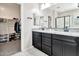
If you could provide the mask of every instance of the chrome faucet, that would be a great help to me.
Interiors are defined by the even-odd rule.
[[[68,26],[65,26],[64,30],[65,32],[69,32],[69,30]]]

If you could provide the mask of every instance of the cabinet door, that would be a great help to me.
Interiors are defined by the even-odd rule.
[[[42,44],[44,44],[50,47],[51,47],[51,34],[46,33],[42,33]]]
[[[62,42],[58,40],[53,39],[52,49],[52,51],[53,49],[52,54],[58,56],[62,56],[63,55],[62,52]]]
[[[78,44],[69,42],[63,42],[63,55],[66,56],[76,56],[76,50],[77,46],[76,45]]]
[[[51,52],[51,47],[47,46],[43,44],[42,45],[42,51],[50,56],[52,55]]]
[[[34,47],[35,47],[40,50],[41,50],[41,44],[36,42],[34,42]]]
[[[49,55],[53,55],[51,53],[51,34],[46,33],[42,33],[42,51]]]
[[[41,33],[39,32],[33,32],[32,38],[33,36],[33,42],[41,43]]]
[[[49,38],[43,37],[42,40],[42,44],[44,44],[50,47],[51,47],[51,38]]]
[[[32,32],[32,45],[37,48],[41,50],[41,33],[39,32]]]
[[[79,56],[79,37],[76,38],[77,46],[77,56]]]

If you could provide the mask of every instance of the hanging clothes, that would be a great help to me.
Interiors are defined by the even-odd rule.
[[[16,33],[20,33],[21,29],[20,31],[20,23],[19,22],[15,22],[14,29]]]

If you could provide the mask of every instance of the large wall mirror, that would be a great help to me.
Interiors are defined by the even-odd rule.
[[[70,16],[70,15],[69,16],[61,16],[61,17],[56,17],[55,19],[52,19],[51,16],[37,16],[37,15],[34,15],[34,25],[36,25],[36,26],[41,26],[45,28],[52,28],[55,25],[55,29],[64,29],[66,27],[75,29],[74,28],[79,28],[79,16]],[[55,24],[54,24],[54,22],[52,22],[52,20],[55,20]],[[51,25],[51,24],[54,24],[54,25]]]
[[[34,24],[33,22],[34,26],[40,26],[46,28],[51,28],[51,20],[52,22],[51,16],[40,16],[33,14],[33,16]]]
[[[79,28],[79,16],[73,16],[72,19],[72,26],[70,27],[75,28]]]
[[[33,14],[33,18],[34,24],[33,22],[34,26],[39,26],[40,24],[39,25],[40,21],[40,16],[39,16],[35,14]]]
[[[79,28],[79,16],[63,16],[61,17],[57,17],[55,20],[55,28],[60,29],[60,28],[64,29],[66,27],[71,28],[69,29],[73,28],[71,29],[78,28]]]
[[[70,27],[70,16],[64,16],[60,17],[57,17],[55,20],[55,28],[60,29],[62,28],[63,29],[66,27]]]
[[[55,20],[55,28],[64,28],[64,17],[57,17]]]

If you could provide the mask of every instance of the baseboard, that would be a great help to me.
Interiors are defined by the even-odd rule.
[[[29,49],[33,48],[33,46],[30,47],[26,49],[22,50],[20,51],[23,52]]]

